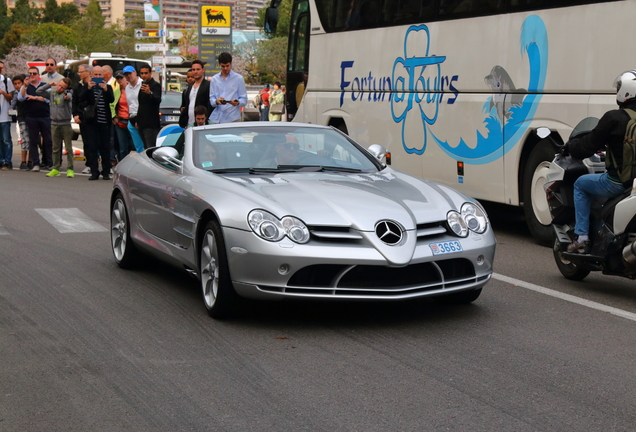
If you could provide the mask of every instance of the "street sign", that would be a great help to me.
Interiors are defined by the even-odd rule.
[[[163,36],[163,30],[155,29],[135,29],[134,32],[135,38],[158,38]]]
[[[185,61],[183,57],[179,56],[173,56],[175,55],[171,56],[166,56],[165,59],[165,64],[181,64]],[[153,56],[152,60],[153,64],[161,64],[162,62],[162,56]]]
[[[167,51],[168,47],[166,46],[169,44],[157,43],[136,43],[135,46],[135,51],[146,51],[150,52],[163,51]]]

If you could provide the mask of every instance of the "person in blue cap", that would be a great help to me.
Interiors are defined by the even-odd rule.
[[[122,71],[129,84],[125,87],[125,91],[129,114],[128,129],[132,138],[135,150],[139,153],[144,151],[144,146],[141,137],[137,128],[137,117],[139,106],[139,102],[138,97],[142,82],[139,78],[134,67],[129,65],[124,67]]]

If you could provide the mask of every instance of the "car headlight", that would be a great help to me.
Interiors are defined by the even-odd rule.
[[[276,242],[281,240],[286,236],[291,240],[297,243],[303,244],[308,242],[310,238],[309,231],[304,223],[300,220],[291,216],[285,216],[280,220],[270,213],[263,210],[252,210],[248,216],[248,223],[255,234],[266,240]]]
[[[468,229],[464,220],[461,215],[457,212],[453,210],[448,212],[447,217],[447,222],[450,228],[457,236],[462,237],[466,237],[468,234]]]
[[[483,233],[487,230],[488,224],[488,220],[485,211],[476,203],[467,202],[462,205],[461,212],[454,211],[449,211],[447,215],[447,222],[451,230],[459,237],[467,237],[469,230],[479,234]]]
[[[466,202],[468,203],[463,204],[461,210],[461,214],[465,221],[467,226],[471,231],[481,234],[485,232],[487,228],[488,224],[488,220],[485,211],[479,205],[472,203]]]

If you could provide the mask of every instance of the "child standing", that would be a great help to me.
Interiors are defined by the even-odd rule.
[[[28,130],[26,125],[25,108],[25,101],[20,101],[17,99],[17,95],[20,91],[24,83],[25,75],[19,74],[14,77],[12,81],[15,89],[12,102],[12,106],[17,110],[17,119],[21,144],[21,163],[19,169],[22,170],[28,170],[32,167],[32,162],[30,162],[30,158],[28,158],[29,162],[27,160],[30,144]]]
[[[36,95],[49,98],[50,103],[51,126],[53,161],[53,169],[45,176],[50,177],[59,176],[61,167],[61,146],[63,140],[67,153],[67,170],[66,175],[69,179],[74,177],[73,162],[74,158],[72,144],[72,139],[73,133],[71,124],[72,114],[72,97],[71,80],[68,78],[63,78],[59,82],[47,84],[40,87],[36,90]],[[54,90],[48,90],[53,88],[57,88]]]

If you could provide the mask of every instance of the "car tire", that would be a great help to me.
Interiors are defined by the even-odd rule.
[[[546,176],[550,163],[554,158],[556,151],[550,143],[544,141],[537,144],[531,153],[525,167],[523,179],[523,204],[526,221],[531,233],[538,244],[545,246],[552,246],[553,232],[547,198],[543,187],[547,181]]]
[[[445,304],[468,304],[474,302],[480,295],[483,289],[479,288],[474,290],[464,291],[448,294],[434,298],[439,302]]]
[[[117,194],[111,206],[110,216],[111,236],[111,246],[115,260],[119,267],[127,269],[134,267],[138,260],[140,254],[132,241],[130,234],[130,224],[126,205],[121,194]]]
[[[240,299],[232,286],[224,241],[221,229],[217,222],[212,221],[207,223],[201,239],[199,251],[199,275],[204,303],[210,317],[217,319],[225,319],[233,317],[236,313]]]
[[[555,261],[559,270],[565,278],[571,280],[576,281],[580,281],[589,275],[590,271],[575,264],[565,258],[562,253],[558,239],[555,239],[553,249],[553,253]]]

